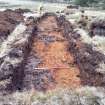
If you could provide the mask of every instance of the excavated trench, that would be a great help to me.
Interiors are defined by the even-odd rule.
[[[103,19],[98,19],[96,20],[95,20],[91,23],[90,28],[90,36],[92,37],[96,35],[103,36],[105,36],[105,20]]]
[[[63,29],[60,28],[57,21],[57,17],[53,15],[46,16],[41,19],[38,24],[38,29],[37,36],[32,40],[34,40],[32,48],[32,50],[29,57],[28,58],[26,67],[25,72],[26,75],[24,81],[25,79],[25,85],[27,86],[32,86],[32,83],[34,87],[39,90],[44,90],[54,88],[55,86],[62,87],[76,87],[80,86],[80,78],[78,78],[79,72],[79,71],[78,67],[74,64],[74,60],[73,55],[69,52],[68,48],[69,44],[68,40],[64,37],[63,33]],[[26,81],[27,79],[28,81],[28,82]],[[31,87],[27,87],[29,88]]]

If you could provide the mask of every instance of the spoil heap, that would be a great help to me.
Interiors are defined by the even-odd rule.
[[[9,34],[15,29],[16,25],[17,25],[21,22],[22,22],[24,18],[22,14],[21,13],[10,10],[5,10],[7,11],[0,12],[0,42],[1,42],[8,37]]]

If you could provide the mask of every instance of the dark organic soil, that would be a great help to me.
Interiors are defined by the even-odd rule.
[[[6,39],[9,34],[13,31],[16,26],[17,25],[21,22],[22,22],[24,18],[22,14],[21,13],[10,10],[7,10],[3,12],[0,12],[0,38],[1,42],[5,39]]]

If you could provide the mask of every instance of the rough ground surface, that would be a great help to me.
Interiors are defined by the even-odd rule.
[[[69,22],[62,16],[59,17],[54,14],[50,13],[45,13],[42,17],[36,18],[31,17],[27,19],[29,20],[18,25],[12,33],[7,37],[5,41],[0,44],[0,51],[1,49],[0,56],[0,94],[4,97],[0,97],[0,105],[30,105],[33,103],[32,105],[104,105],[105,101],[104,97],[105,97],[104,91],[105,79],[105,72],[99,72],[105,69],[100,67],[101,63],[105,64],[105,55],[98,51],[94,49],[93,45],[82,42],[81,36],[73,29],[73,25]],[[26,92],[14,93],[18,90],[23,90],[26,89]],[[11,90],[12,94],[8,94],[7,90]],[[17,10],[16,13],[21,14],[20,10]],[[57,88],[63,88],[60,90]],[[43,92],[46,93],[44,96]],[[84,87],[88,85],[89,87]],[[100,87],[102,88],[95,88]],[[20,19],[19,22],[20,23]]]

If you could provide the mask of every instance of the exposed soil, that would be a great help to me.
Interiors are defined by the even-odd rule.
[[[52,80],[50,83],[48,81],[50,80],[48,76],[46,78],[46,75],[44,80],[46,84],[47,85],[49,85],[45,88],[54,88],[54,86],[63,87],[67,87],[72,88],[80,86],[81,82],[80,83],[80,78],[78,77],[79,73],[79,71],[78,67],[74,64],[74,60],[73,55],[69,52],[68,47],[69,42],[64,37],[62,29],[58,26],[56,17],[54,16],[49,16],[45,18],[44,18],[39,22],[38,27],[37,37],[34,38],[34,40],[32,50],[33,55],[38,57],[41,60],[36,67],[36,65],[33,65],[33,67],[41,68],[42,70],[39,69],[38,73],[39,72],[47,69],[47,72],[50,72],[52,77],[49,77],[53,79]],[[35,88],[39,87],[35,85]],[[49,83],[46,83],[47,82]]]

